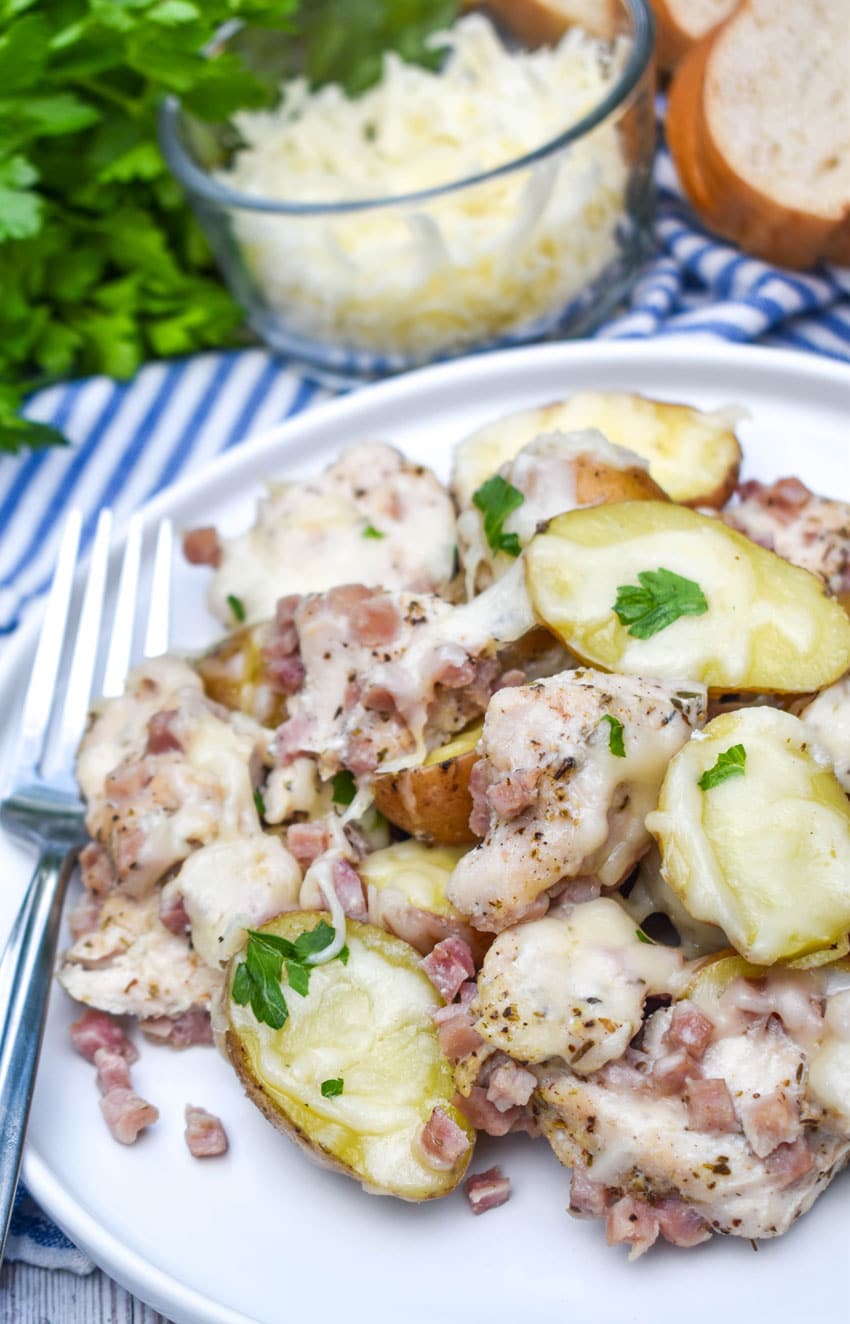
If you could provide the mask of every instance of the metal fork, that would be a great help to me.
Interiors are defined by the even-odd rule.
[[[44,1025],[64,892],[85,837],[84,812],[72,771],[75,753],[85,727],[98,660],[104,597],[108,576],[112,513],[103,509],[98,520],[64,694],[57,687],[73,591],[82,520],[79,512],[72,512],[65,527],[24,706],[11,793],[0,804],[0,826],[38,850],[38,861],[0,961],[0,1118],[3,1122],[0,1149],[0,1264],[3,1256],[18,1178]],[[132,655],[142,536],[140,516],[130,519],[102,685],[104,696],[121,694]],[[169,595],[172,542],[171,522],[165,520],[159,524],[144,645],[145,658],[166,651],[169,631]]]

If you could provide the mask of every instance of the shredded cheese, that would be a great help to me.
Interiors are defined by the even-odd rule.
[[[566,305],[616,254],[615,230],[624,212],[627,169],[615,124],[607,123],[565,151],[481,184],[456,188],[432,200],[340,215],[294,217],[235,211],[233,226],[265,300],[297,335],[375,352],[403,354],[415,359],[555,321]],[[554,138],[598,105],[618,77],[629,46],[624,38],[611,47],[573,26],[556,47],[527,51],[505,48],[488,18],[472,13],[440,38],[449,55],[437,74],[386,55],[381,82],[353,101],[335,84],[312,92],[303,78],[286,83],[278,109],[236,116],[245,145],[218,179],[236,190],[283,202],[341,202],[391,196],[449,185],[514,160]]]

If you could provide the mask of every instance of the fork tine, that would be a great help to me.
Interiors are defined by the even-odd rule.
[[[102,690],[104,697],[116,697],[123,693],[132,653],[133,637],[142,535],[142,522],[140,514],[136,513],[130,519],[118,591],[113,624]]]
[[[25,699],[17,757],[11,760],[11,768],[34,768],[40,757],[50,717],[51,706],[49,698],[54,692],[62,652],[82,524],[81,512],[74,510],[69,513],[61,538],[56,570],[49,594],[30,681]]]
[[[51,762],[52,766],[63,769],[71,766],[85,727],[99,642],[101,616],[108,563],[109,547],[112,520],[111,511],[104,509],[99,515],[81,612],[79,618],[68,684],[64,700],[60,730]]]
[[[161,521],[158,532],[153,571],[147,627],[144,644],[144,656],[148,658],[159,656],[167,651],[169,639],[170,619],[170,592],[173,545],[173,534],[171,521],[166,518]]]

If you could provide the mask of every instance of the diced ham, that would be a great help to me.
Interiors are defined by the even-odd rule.
[[[81,851],[78,862],[83,885],[87,892],[99,897],[103,895],[112,888],[116,880],[112,863],[107,852],[97,842],[89,842]]]
[[[302,599],[300,595],[293,594],[278,598],[275,609],[275,622],[278,630],[281,634],[289,627],[294,627],[295,613]],[[297,643],[297,630],[293,636]]]
[[[447,1003],[452,1002],[463,984],[475,976],[475,967],[471,951],[467,943],[457,937],[450,937],[436,944],[431,953],[420,962],[420,966]]]
[[[515,1106],[524,1107],[529,1101],[537,1085],[537,1080],[532,1072],[514,1062],[510,1061],[498,1066],[492,1073],[487,1088],[487,1098],[502,1114]]]
[[[101,1112],[114,1139],[123,1144],[128,1145],[135,1143],[141,1131],[157,1121],[159,1117],[158,1109],[135,1094],[130,1088],[117,1087],[108,1091],[100,1100]]]
[[[526,672],[517,668],[513,668],[506,671],[498,678],[494,687],[494,692],[499,689],[515,687],[524,684],[526,679]]]
[[[174,722],[177,715],[177,710],[167,710],[154,714],[148,721],[148,735],[146,753],[152,755],[162,754],[171,751],[183,752],[183,746],[174,729]]]
[[[748,480],[738,485],[737,494],[741,500],[753,500],[771,510],[781,522],[790,523],[810,500],[813,494],[798,478],[789,476],[779,479],[771,485],[764,484],[757,480]]]
[[[590,877],[579,877],[568,881],[557,893],[557,902],[562,905],[573,905],[582,904],[597,899],[601,893],[601,886],[597,879]]]
[[[120,801],[129,799],[139,794],[151,782],[153,774],[147,760],[142,759],[120,765],[107,774],[105,781],[105,794],[109,800]]]
[[[432,678],[434,684],[439,684],[449,689],[467,688],[476,677],[476,668],[474,662],[459,645],[449,644],[440,648],[434,663]]]
[[[650,1205],[644,1200],[631,1196],[625,1196],[614,1203],[607,1212],[606,1223],[606,1238],[609,1245],[629,1243],[632,1248],[630,1258],[634,1259],[646,1252],[656,1242],[660,1229],[659,1221]]]
[[[484,761],[480,760],[474,763],[470,773],[469,790],[473,805],[469,820],[470,831],[479,836],[484,837],[489,829],[490,819],[490,808],[487,797],[487,792],[492,778],[489,764]]]
[[[267,679],[274,689],[286,695],[292,695],[298,692],[304,683],[306,672],[300,657],[294,653],[281,656],[266,656],[265,674]]]
[[[357,871],[346,858],[338,858],[334,860],[332,870],[333,886],[342,909],[349,918],[365,920],[367,916],[367,905],[362,881]]]
[[[699,1067],[685,1050],[681,1048],[663,1055],[654,1062],[652,1069],[652,1083],[657,1092],[666,1095],[676,1095],[681,1094],[686,1084],[691,1078],[699,1075]]]
[[[472,1211],[476,1216],[506,1203],[510,1196],[510,1180],[504,1176],[497,1165],[482,1173],[474,1175],[463,1184]]]
[[[172,933],[178,936],[185,934],[189,928],[190,924],[189,918],[185,909],[182,896],[176,893],[163,893],[161,897],[159,915],[161,923]]]
[[[77,903],[69,913],[68,918],[69,927],[72,937],[75,941],[87,934],[97,930],[102,907],[101,899],[86,890],[79,899]]]
[[[502,779],[490,785],[486,793],[487,803],[500,818],[509,820],[514,818],[536,800],[537,787],[541,774],[541,769],[519,769],[513,771]]]
[[[665,1035],[665,1043],[672,1049],[683,1048],[695,1060],[701,1059],[711,1041],[714,1027],[712,1021],[690,1002],[682,1001],[674,1006],[670,1025]]]
[[[693,1130],[704,1132],[726,1132],[738,1129],[738,1122],[732,1098],[725,1080],[716,1078],[688,1079],[685,1100],[689,1127]]]
[[[324,823],[315,821],[293,823],[287,828],[286,839],[287,848],[305,871],[328,847],[328,831]]]
[[[684,1248],[692,1247],[710,1238],[711,1230],[699,1213],[677,1196],[669,1196],[654,1202],[652,1208],[659,1225],[662,1236],[673,1245]]]
[[[583,1168],[577,1167],[572,1170],[570,1193],[569,1213],[579,1217],[598,1217],[604,1214],[608,1206],[608,1194],[604,1184],[591,1180]]]
[[[71,1040],[75,1048],[87,1061],[94,1063],[96,1053],[98,1049],[106,1049],[122,1055],[128,1063],[132,1063],[138,1059],[138,1052],[121,1027],[108,1013],[93,1009],[87,1009],[70,1027]]]
[[[183,536],[183,553],[189,563],[195,565],[207,565],[217,569],[221,562],[222,550],[217,531],[213,526],[202,526],[185,532]]]
[[[765,1160],[765,1166],[774,1178],[779,1189],[784,1189],[808,1174],[814,1165],[814,1156],[805,1138],[800,1137],[792,1143],[780,1145],[769,1154]]]
[[[303,748],[308,741],[311,720],[303,714],[298,714],[283,723],[277,729],[275,736],[275,742],[281,762],[285,765],[291,763],[295,758],[310,750]]]
[[[210,1014],[205,1008],[195,1007],[176,1017],[157,1017],[139,1021],[139,1027],[146,1038],[152,1042],[166,1044],[173,1049],[182,1049],[196,1045],[207,1045],[213,1042]]]
[[[484,1042],[474,1027],[474,1018],[466,1006],[458,1003],[452,1003],[433,1011],[432,1018],[437,1027],[440,1047],[445,1057],[453,1064],[474,1051]]]
[[[454,1122],[442,1108],[436,1107],[421,1132],[419,1138],[419,1148],[427,1165],[438,1170],[450,1170],[470,1147],[470,1141],[463,1129]]]
[[[501,1137],[515,1130],[533,1130],[533,1124],[530,1117],[524,1108],[514,1107],[502,1112],[488,1099],[486,1089],[479,1085],[474,1085],[468,1096],[455,1095],[454,1103],[464,1114],[472,1125],[491,1136]]]
[[[202,1108],[187,1104],[185,1111],[186,1125],[184,1135],[190,1152],[194,1158],[204,1158],[222,1155],[228,1151],[228,1140],[221,1119]]]
[[[394,641],[400,630],[402,623],[401,615],[396,604],[389,595],[379,594],[370,594],[352,607],[348,612],[352,633],[356,641],[370,648],[389,645]]]
[[[98,1048],[94,1055],[94,1064],[97,1072],[96,1081],[100,1094],[105,1095],[115,1088],[131,1090],[131,1082],[128,1062],[124,1056],[107,1048]]]
[[[801,1125],[798,1103],[780,1087],[759,1098],[752,1097],[741,1101],[740,1110],[744,1133],[753,1151],[760,1157],[766,1157],[779,1146],[790,1144],[799,1137]]]

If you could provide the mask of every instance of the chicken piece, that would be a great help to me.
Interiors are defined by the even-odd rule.
[[[850,795],[850,673],[824,690],[799,713],[816,744],[832,762],[836,776],[845,791]]]
[[[181,898],[190,927],[193,947],[203,961],[213,968],[224,966],[246,941],[246,929],[255,929],[277,914],[297,907],[302,873],[297,862],[276,837],[257,834],[230,841],[217,841],[196,851],[186,859],[177,875],[164,886],[160,906],[167,909],[174,899]]]
[[[477,928],[496,933],[547,907],[546,892],[569,879],[592,877],[605,888],[617,887],[651,844],[643,820],[657,802],[658,792],[669,760],[705,720],[706,688],[691,682],[662,682],[579,669],[525,686],[499,690],[490,701],[470,786],[475,807],[469,823],[486,838],[459,861],[447,888],[450,901]]]
[[[509,513],[502,526],[506,534],[516,534],[520,547],[525,547],[542,523],[556,515],[603,499],[604,477],[612,470],[630,477],[621,481],[633,484],[607,499],[629,499],[645,487],[651,495],[664,496],[649,477],[649,463],[634,452],[609,442],[596,428],[568,432],[545,432],[523,447],[515,457],[499,467],[498,475],[523,495],[523,502]],[[467,595],[471,598],[505,573],[512,563],[510,554],[492,550],[486,538],[482,511],[473,506],[461,511],[457,523],[458,552],[465,578]],[[585,480],[585,470],[594,467],[600,480],[595,484]],[[608,490],[617,490],[609,478]]]
[[[218,564],[210,589],[210,606],[223,622],[233,624],[232,597],[239,600],[250,622],[273,616],[277,599],[289,594],[319,593],[355,580],[367,585],[422,593],[443,592],[454,575],[455,517],[451,499],[431,471],[404,458],[396,449],[381,443],[362,443],[350,447],[318,477],[296,482],[276,484],[259,504],[255,525],[242,536],[217,541]]]
[[[81,787],[87,799],[86,828],[110,856],[117,885],[132,896],[141,897],[195,848],[223,836],[260,832],[253,788],[254,778],[267,755],[271,734],[244,714],[229,712],[206,699],[196,684],[184,686],[167,696],[168,708],[154,710],[136,674],[128,694],[104,704],[83,741],[78,766]],[[123,760],[101,774],[119,744],[125,753]],[[116,729],[124,733],[116,740]]]
[[[676,951],[639,940],[633,920],[616,900],[601,898],[573,907],[568,913],[525,923],[500,934],[487,952],[478,979],[476,1032],[486,1041],[520,1062],[532,1064],[559,1059],[583,1076],[596,1071],[610,1060],[621,1057],[641,1026],[646,996],[669,993],[680,973],[683,961]]]
[[[192,947],[188,934],[176,935],[162,924],[159,917],[160,898],[156,892],[137,900],[116,890],[104,899],[97,930],[81,937],[60,959],[58,979],[71,998],[115,1015],[130,1015],[144,1019],[162,1017],[175,1018],[194,1008],[208,1008],[223,979],[218,971],[208,967]]]
[[[738,500],[722,513],[724,522],[785,559],[816,574],[836,596],[846,598],[850,593],[850,504],[817,496],[795,477],[785,477],[768,486],[752,479],[738,487]]]

